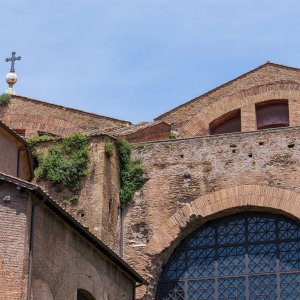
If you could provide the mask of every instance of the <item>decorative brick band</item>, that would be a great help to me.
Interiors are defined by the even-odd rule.
[[[187,204],[168,219],[155,231],[147,246],[147,252],[151,255],[157,255],[167,248],[175,241],[182,231],[191,220],[195,218],[201,218],[204,222],[210,219],[216,214],[232,209],[233,211],[244,207],[263,208],[266,210],[272,210],[285,213],[300,219],[300,194],[287,190],[274,187],[255,185],[245,185],[241,186],[231,187],[209,194],[200,197],[191,203]]]
[[[280,82],[252,87],[252,88],[235,93],[227,97],[222,98],[206,106],[188,121],[179,128],[179,132],[182,137],[201,135],[209,132],[209,123],[226,113],[234,110],[253,105],[256,103],[269,100],[282,99],[300,99],[300,84],[288,81],[286,82]]]

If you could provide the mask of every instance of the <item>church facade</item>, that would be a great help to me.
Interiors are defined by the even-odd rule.
[[[78,203],[65,208],[91,232],[123,258],[133,268],[146,279],[147,283],[138,288],[136,299],[154,299],[300,299],[300,293],[300,150],[299,146],[300,124],[300,69],[267,63],[158,117],[152,122],[134,125],[129,122],[101,116],[18,96],[12,97],[10,104],[0,108],[0,119],[12,129],[27,136],[47,134],[53,136],[54,140],[40,141],[37,147],[46,151],[56,140],[75,132],[82,132],[90,137],[89,168],[90,176],[82,180]],[[116,148],[121,139],[127,139],[133,146],[132,158],[140,158],[144,167],[144,185],[124,208],[120,208],[119,189],[119,159],[115,152],[110,158],[105,155],[105,143],[110,142]],[[65,192],[64,188],[42,180],[37,182],[59,203],[59,196]],[[51,259],[55,263],[59,256],[53,255]],[[64,299],[56,295],[54,299]]]

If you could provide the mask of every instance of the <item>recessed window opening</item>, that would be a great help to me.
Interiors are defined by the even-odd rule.
[[[289,126],[289,115],[288,100],[270,100],[268,101],[267,101],[256,104],[256,111],[257,129],[265,129],[270,128],[285,127]]]
[[[95,298],[87,291],[83,289],[78,289],[77,292],[77,300],[95,300]]]
[[[215,134],[222,134],[227,133],[240,132],[241,130],[241,116],[240,109],[238,109],[225,114],[219,117],[213,121],[209,124],[210,134],[214,135]]]

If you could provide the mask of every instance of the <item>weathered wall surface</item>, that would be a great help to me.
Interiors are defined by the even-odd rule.
[[[94,129],[98,129],[105,132],[122,127],[126,127],[130,124],[129,122],[85,112],[36,100],[29,99],[24,97],[14,96],[8,106],[0,107],[0,119],[11,128],[16,129],[26,129],[25,135],[36,135],[38,131],[43,131],[58,135],[64,136],[79,131],[83,132],[90,131]]]
[[[119,210],[119,165],[116,146],[115,146],[113,155],[109,158],[105,153],[105,143],[110,142],[114,144],[115,140],[107,136],[95,136],[90,139],[89,163],[88,176],[81,181],[81,188],[78,201],[71,205],[63,204],[62,200],[64,195],[68,193],[67,189],[60,185],[50,183],[46,180],[39,180],[38,184],[44,187],[53,199],[61,203],[66,209],[70,213],[90,230],[94,234],[112,249],[119,254],[119,226],[118,222]],[[50,146],[53,142],[43,142],[39,144],[38,148],[45,149]]]
[[[187,137],[207,135],[209,132],[208,124],[216,118],[226,113],[236,109],[241,108],[242,124],[242,131],[249,131],[256,130],[255,103],[275,99],[286,99],[289,101],[290,115],[290,126],[299,125],[299,110],[300,70],[273,64],[266,64],[259,68],[243,75],[236,80],[227,83],[175,109],[155,119],[171,123],[174,129],[178,130],[181,137]]]
[[[0,151],[1,155],[0,166],[0,172],[11,175],[17,177],[18,171],[18,159],[19,161],[18,153],[18,149],[17,145],[10,141],[6,138],[0,135]]]
[[[279,212],[300,217],[300,185],[300,148],[299,144],[300,127],[264,130],[254,132],[234,134],[143,144],[144,148],[135,150],[135,156],[141,157],[146,169],[147,181],[141,191],[136,194],[133,201],[126,210],[125,247],[125,259],[150,282],[149,287],[141,289],[138,298],[147,299],[153,299],[155,294],[155,288],[163,266],[174,249],[182,239],[209,219],[220,215],[225,212],[230,213],[247,209],[261,209]]]
[[[26,299],[27,290],[29,251],[30,212],[31,212],[27,194],[17,190],[16,186],[7,183],[1,182],[0,197],[0,214],[1,218],[0,227],[0,298],[4,300],[15,300]],[[6,202],[4,199],[8,200],[10,196],[10,201]]]
[[[128,278],[116,265],[112,263],[94,247],[43,204],[36,205],[35,216],[35,234],[33,256],[33,300],[49,300],[76,299],[77,289],[84,289],[93,295],[98,300],[117,299],[132,300],[133,287],[135,283]]]

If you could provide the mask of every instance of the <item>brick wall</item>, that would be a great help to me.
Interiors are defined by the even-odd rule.
[[[0,151],[1,155],[0,166],[0,172],[11,175],[17,177],[18,159],[18,148],[16,144],[10,141],[6,138],[0,135]]]
[[[119,214],[119,164],[118,160],[116,146],[115,147],[113,156],[109,158],[106,155],[104,150],[106,142],[115,142],[115,140],[107,136],[93,136],[90,141],[89,161],[88,176],[82,179],[80,192],[78,202],[73,205],[69,205],[65,206],[66,210],[71,213],[74,217],[84,224],[93,233],[111,248],[119,254],[119,222],[118,218]],[[51,184],[46,180],[41,180],[37,183],[44,187],[47,191],[56,201],[61,202],[62,196],[68,192],[63,186],[55,184]],[[37,146],[41,149],[45,149],[50,146],[53,142],[44,142]]]
[[[27,290],[29,251],[28,247],[29,237],[30,212],[31,212],[27,194],[17,190],[16,186],[11,184],[2,182],[0,190],[0,218],[1,216],[0,228],[0,298],[4,300],[15,300],[26,299]],[[8,200],[10,197],[10,201],[5,202],[4,199]]]
[[[147,180],[142,190],[136,194],[133,201],[126,209],[125,244],[125,257],[132,266],[150,282],[149,288],[143,287],[139,292],[138,299],[153,299],[155,294],[155,288],[163,266],[167,261],[169,256],[184,237],[210,219],[226,214],[251,209],[283,213],[300,219],[300,147],[299,143],[300,133],[300,127],[266,130],[246,133],[232,134],[143,144],[144,148],[135,149],[134,156],[141,157],[146,169],[146,175]]]
[[[33,300],[47,299],[46,300],[58,299],[56,300],[65,299],[75,300],[77,289],[84,289],[91,293],[97,300],[118,299],[131,300],[133,296],[133,288],[134,284],[116,265],[111,262],[81,236],[43,204],[36,205],[35,218],[35,231],[33,261]]]
[[[169,134],[171,129],[170,125],[163,122],[156,124],[150,126],[146,128],[140,129],[132,133],[126,134],[125,137],[129,142],[134,143],[146,142],[150,141],[165,140],[169,139]]]
[[[242,124],[242,131],[249,131],[256,130],[255,103],[268,100],[277,99],[286,99],[289,101],[290,115],[290,126],[299,125],[300,85],[300,70],[271,64],[267,64],[259,68],[242,76],[237,79],[215,89],[161,116],[156,119],[170,123],[180,133],[181,137],[201,136],[209,134],[209,123],[220,116],[233,110],[241,108]]]
[[[16,129],[26,129],[25,134],[28,135],[36,135],[38,131],[43,131],[64,136],[74,132],[82,131],[83,132],[95,129],[99,129],[103,131],[110,131],[117,128],[129,126],[129,122],[115,119],[64,107],[36,100],[29,99],[24,97],[14,96],[8,106],[0,107],[0,119],[11,128]]]

